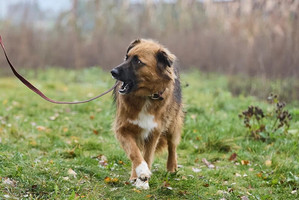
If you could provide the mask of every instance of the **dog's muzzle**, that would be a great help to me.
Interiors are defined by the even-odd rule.
[[[113,78],[122,82],[122,84],[120,88],[119,89],[119,93],[122,94],[127,94],[131,92],[134,86],[134,84],[133,80],[127,79],[123,77],[124,75],[124,73],[122,69],[118,67],[115,68],[111,70],[111,74]]]

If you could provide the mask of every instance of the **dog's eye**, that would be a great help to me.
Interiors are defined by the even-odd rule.
[[[138,65],[144,65],[144,63],[140,60],[137,58],[136,61]]]

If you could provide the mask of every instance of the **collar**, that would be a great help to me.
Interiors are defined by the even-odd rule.
[[[155,100],[160,100],[160,101],[165,99],[162,97],[162,96],[165,90],[164,90],[162,91],[161,91],[157,93],[151,94],[149,97],[150,99]]]

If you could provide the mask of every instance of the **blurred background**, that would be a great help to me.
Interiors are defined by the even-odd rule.
[[[108,71],[122,61],[128,44],[136,38],[152,38],[159,41],[170,49],[180,60],[182,71],[197,69],[203,72],[224,74],[228,77],[228,86],[231,92],[236,95],[254,95],[263,98],[273,91],[281,94],[285,100],[299,100],[299,0],[143,0],[62,0],[58,1],[46,0],[0,0],[0,33],[3,38],[9,55],[17,68],[28,69],[26,68],[41,69],[52,67],[60,67],[72,69],[78,69],[93,66],[100,66]],[[0,61],[0,76],[11,74],[1,52]]]

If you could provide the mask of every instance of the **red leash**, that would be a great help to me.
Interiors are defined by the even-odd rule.
[[[95,97],[84,101],[68,102],[56,101],[49,98],[45,95],[28,81],[22,76],[18,73],[10,61],[7,55],[4,45],[3,46],[1,35],[0,36],[0,44],[2,48],[5,55],[7,61],[12,71],[17,78],[25,85],[34,92],[40,96],[47,101],[57,104],[77,104],[86,103],[94,100],[105,95],[113,90],[116,86],[118,82],[111,88],[105,92]]]

